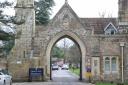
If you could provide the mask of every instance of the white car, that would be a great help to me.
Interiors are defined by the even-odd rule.
[[[9,75],[2,72],[0,72],[0,85],[12,85],[12,77]]]
[[[52,70],[59,70],[59,66],[57,65],[52,65]]]
[[[69,68],[70,67],[66,64],[63,64],[63,65],[61,69],[63,69],[68,70]]]

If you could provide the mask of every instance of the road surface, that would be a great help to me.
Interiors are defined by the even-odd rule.
[[[92,84],[84,82],[79,81],[79,76],[76,75],[71,73],[69,70],[56,70],[52,71],[52,80],[48,82],[28,82],[16,83],[11,84],[13,85],[92,85]]]
[[[68,70],[64,70],[58,69],[60,70],[56,70],[52,71],[52,80],[55,82],[77,82],[79,80],[79,76],[76,75],[72,73]]]
[[[93,84],[82,82],[26,82],[22,83],[14,83],[11,85],[91,85]]]

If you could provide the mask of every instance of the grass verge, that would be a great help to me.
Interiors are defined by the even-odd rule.
[[[80,73],[80,69],[78,68],[73,68],[75,69],[70,68],[69,70],[73,73],[76,73],[74,74],[79,75]]]
[[[94,85],[128,85],[128,83],[126,82],[122,84],[123,83],[116,83],[104,82],[96,82],[96,84]]]
[[[114,83],[104,82],[98,82],[94,85],[118,85]]]

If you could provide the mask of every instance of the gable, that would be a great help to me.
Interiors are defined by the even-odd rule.
[[[105,32],[107,29],[115,29],[113,30],[117,31],[116,27],[110,22],[104,29]]]
[[[113,35],[118,32],[117,31],[117,30],[115,26],[110,22],[105,28],[104,31],[105,35]]]
[[[83,29],[82,24],[80,21],[79,17],[77,15],[69,5],[68,3],[65,3],[59,11],[54,17],[51,21],[50,23],[52,26],[59,27],[63,27],[76,28],[82,27]]]

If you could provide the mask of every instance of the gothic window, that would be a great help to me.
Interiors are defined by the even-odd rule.
[[[112,59],[112,71],[116,71],[116,58],[114,56]]]
[[[110,61],[109,57],[106,57],[105,60],[105,71],[110,71]]]
[[[110,72],[114,73],[112,72],[117,72],[118,70],[117,66],[118,68],[118,57],[112,56],[106,56],[108,57],[104,57],[104,72],[107,73],[112,73]]]
[[[116,34],[117,30],[113,24],[111,23],[109,23],[104,30],[106,36],[107,35],[112,35]]]

